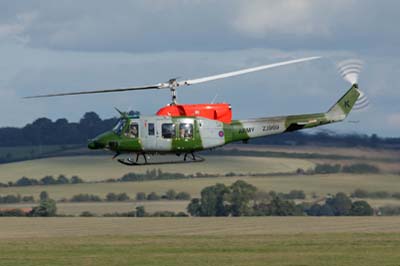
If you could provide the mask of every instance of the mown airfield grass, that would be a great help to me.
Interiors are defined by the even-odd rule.
[[[244,217],[240,218],[35,218],[0,218],[0,265],[333,265],[400,265],[400,219],[396,217],[344,217],[326,218],[304,217]]]

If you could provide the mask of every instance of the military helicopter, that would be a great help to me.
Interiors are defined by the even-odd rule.
[[[88,149],[103,149],[115,152],[113,159],[123,154],[137,155],[135,158],[129,157],[117,160],[123,164],[132,166],[147,164],[174,163],[200,162],[204,159],[195,153],[200,151],[214,149],[233,142],[241,141],[246,142],[250,139],[259,137],[315,127],[344,120],[352,109],[361,93],[358,88],[357,79],[350,79],[351,87],[327,112],[319,113],[272,117],[241,120],[232,120],[231,104],[225,103],[187,104],[178,104],[176,90],[179,88],[211,81],[240,75],[272,68],[319,59],[321,57],[308,57],[259,66],[201,78],[181,81],[172,78],[167,82],[144,86],[127,88],[72,92],[31,96],[24,98],[38,98],[89,94],[108,93],[156,89],[167,89],[171,91],[172,102],[158,111],[156,115],[150,116],[133,115],[117,110],[121,116],[114,128],[88,141]],[[183,160],[168,162],[153,162],[149,161],[151,155],[159,154],[175,154],[179,156],[183,156]],[[350,76],[354,74],[351,69],[344,66],[343,73],[351,72]]]

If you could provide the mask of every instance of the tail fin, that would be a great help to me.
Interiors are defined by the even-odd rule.
[[[331,107],[326,114],[326,118],[331,121],[334,122],[340,121],[345,119],[352,109],[357,100],[360,95],[360,91],[358,90],[358,86],[357,84],[353,84],[351,88],[338,100],[336,104]]]

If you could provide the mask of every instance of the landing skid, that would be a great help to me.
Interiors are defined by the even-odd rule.
[[[182,160],[161,161],[154,162],[148,161],[145,154],[142,154],[144,159],[144,162],[139,162],[139,155],[137,155],[136,160],[134,160],[130,157],[123,159],[118,159],[118,162],[124,165],[131,166],[153,165],[174,164],[182,164],[193,163],[197,163],[205,161],[203,157],[196,155],[196,157],[193,153],[189,153],[184,155],[184,159]]]

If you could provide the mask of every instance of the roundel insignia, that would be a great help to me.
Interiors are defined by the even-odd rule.
[[[219,131],[218,135],[220,136],[218,137],[224,137],[224,132],[223,131]]]

